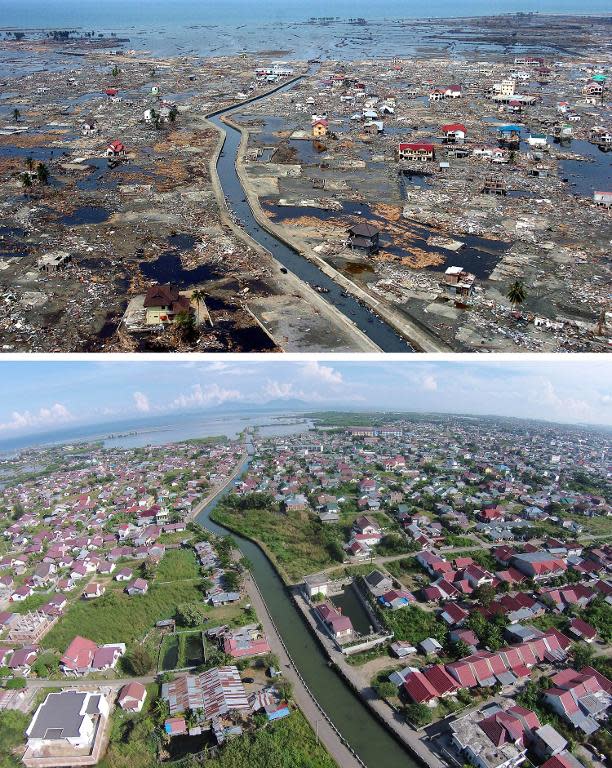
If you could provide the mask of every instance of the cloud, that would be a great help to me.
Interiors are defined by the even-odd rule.
[[[169,409],[190,408],[214,404],[217,405],[229,401],[238,401],[243,399],[243,395],[239,390],[223,388],[216,383],[204,388],[199,383],[192,386],[189,392],[178,395],[170,404]]]
[[[438,390],[438,383],[436,378],[432,375],[428,375],[423,378],[422,382],[422,386],[423,390],[430,392],[434,392]]]
[[[320,381],[329,384],[338,385],[343,383],[343,378],[340,372],[329,366],[323,365],[318,362],[313,360],[306,363],[302,366],[302,370],[307,376],[318,379]]]
[[[292,382],[284,382],[268,379],[263,388],[263,399],[281,399],[300,398],[304,397],[304,393],[295,389]]]
[[[74,418],[68,409],[62,404],[56,403],[50,407],[41,407],[37,412],[25,411],[13,411],[9,420],[0,424],[0,431],[7,431],[20,430],[28,428],[37,428],[56,425],[70,421]]]
[[[133,393],[133,397],[135,402],[136,408],[139,412],[145,413],[149,413],[151,409],[149,398],[144,394],[138,391]]]

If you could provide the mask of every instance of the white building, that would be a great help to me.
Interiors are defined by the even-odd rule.
[[[86,750],[92,753],[92,764],[98,761],[94,749],[96,740],[100,740],[104,730],[103,726],[109,715],[109,705],[105,696],[98,692],[87,692],[71,690],[48,694],[45,700],[37,709],[26,731],[27,749],[23,759],[26,764],[36,765],[36,758],[50,758],[56,754],[63,757],[62,766],[70,762],[70,747],[75,751],[75,757],[79,756],[79,763],[82,764],[82,756],[75,750]]]

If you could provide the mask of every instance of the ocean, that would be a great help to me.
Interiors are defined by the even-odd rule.
[[[0,456],[13,455],[20,450],[40,446],[45,447],[83,442],[103,442],[105,447],[134,448],[150,445],[162,445],[212,436],[224,436],[231,439],[236,437],[246,428],[257,428],[260,436],[290,435],[308,430],[313,424],[301,415],[285,411],[257,412],[256,407],[252,413],[224,411],[220,413],[195,413],[170,416],[161,416],[91,425],[77,425],[41,434],[10,437],[0,440]]]
[[[125,29],[134,25],[141,29],[163,26],[175,28],[194,24],[235,25],[303,21],[313,17],[361,17],[372,20],[382,19],[477,16],[520,12],[596,14],[610,12],[610,4],[605,0],[453,0],[429,0],[427,4],[387,0],[275,0],[255,2],[248,0],[108,0],[102,3],[96,0],[0,0],[0,27],[69,27]]]
[[[214,56],[231,55],[244,51],[261,53],[268,52],[291,59],[318,58],[349,58],[363,55],[365,50],[382,57],[413,52],[420,42],[420,37],[407,27],[399,27],[393,22],[402,19],[465,17],[526,12],[562,14],[609,14],[609,0],[454,0],[430,0],[426,4],[386,0],[308,0],[270,0],[259,2],[243,0],[107,0],[103,3],[89,0],[0,0],[0,29],[25,30],[65,29],[116,35],[130,41],[117,47],[147,51],[156,56]],[[364,36],[362,27],[348,24],[348,19],[362,18],[372,23]],[[305,24],[311,17],[339,19],[328,25]]]

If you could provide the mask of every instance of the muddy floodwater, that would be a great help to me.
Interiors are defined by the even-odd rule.
[[[393,222],[392,232],[387,220],[373,211],[370,206],[363,203],[343,202],[341,212],[308,207],[277,205],[269,201],[263,201],[264,208],[271,213],[274,222],[292,225],[305,217],[337,225],[340,230],[362,221],[374,224],[382,230],[381,243],[381,250],[399,259],[410,260],[414,252],[429,254],[434,257],[427,267],[437,272],[444,272],[447,268],[460,262],[463,267],[482,279],[488,278],[504,253],[511,245],[507,242],[470,235],[461,235],[456,238],[465,244],[458,252],[430,244],[426,241],[432,236],[439,234],[433,228],[402,219]]]

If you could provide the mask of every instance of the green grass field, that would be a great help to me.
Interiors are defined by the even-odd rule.
[[[106,593],[103,597],[90,601],[77,600],[44,639],[41,644],[45,648],[50,648],[63,652],[75,635],[81,635],[97,643],[124,642],[129,646],[143,638],[146,633],[158,620],[173,618],[178,603],[202,601],[202,596],[196,582],[177,582],[168,584],[160,584],[152,583],[146,595],[129,597],[127,594],[114,591]]]
[[[336,563],[327,551],[320,526],[317,522],[308,517],[303,517],[295,513],[285,514],[265,509],[247,510],[236,510],[218,507],[211,516],[214,520],[227,525],[241,534],[263,543],[281,571],[290,582],[298,582],[307,574],[327,567]]]
[[[161,560],[155,574],[155,582],[167,582],[199,578],[200,574],[199,567],[194,550],[185,548],[168,550]]]

